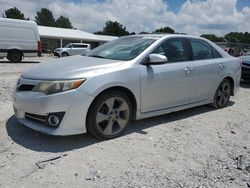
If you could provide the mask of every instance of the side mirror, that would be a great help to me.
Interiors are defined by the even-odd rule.
[[[159,54],[150,54],[149,57],[149,61],[146,63],[144,64],[148,65],[152,64],[153,65],[159,64],[163,64],[167,62],[168,60],[166,56]]]

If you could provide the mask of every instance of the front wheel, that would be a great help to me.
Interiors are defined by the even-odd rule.
[[[127,95],[119,91],[114,90],[114,91],[107,92],[102,94],[96,98],[93,104],[92,104],[88,113],[87,122],[87,129],[90,133],[99,138],[104,139],[109,139],[117,137],[123,133],[131,121],[132,117],[132,105],[130,100]]]
[[[221,82],[221,83],[217,89],[217,90],[214,96],[214,101],[213,106],[218,109],[221,108],[223,108],[227,106],[231,95],[231,84],[229,80],[225,79]]]
[[[63,52],[62,55],[62,57],[67,57],[68,55],[68,53],[67,52]]]

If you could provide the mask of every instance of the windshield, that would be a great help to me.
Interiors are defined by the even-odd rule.
[[[154,37],[136,36],[129,36],[131,37],[126,37],[120,38],[104,44],[97,48],[96,48],[85,54],[86,56],[102,58],[108,59],[123,60],[125,61],[134,59],[136,57],[158,39],[159,38]]]
[[[71,44],[69,44],[71,43],[67,44],[64,48],[70,48]]]

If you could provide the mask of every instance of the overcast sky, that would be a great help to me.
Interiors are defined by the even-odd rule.
[[[19,9],[28,17],[33,21],[36,14],[36,12],[42,8],[47,8],[51,10],[56,18],[61,15],[69,17],[74,27],[89,32],[94,32],[102,29],[106,20],[117,21],[127,27],[128,32],[153,31],[158,28],[166,26],[170,26],[177,32],[181,32],[196,35],[207,33],[213,33],[218,35],[222,35],[231,31],[250,32],[250,0],[148,0],[150,1],[142,0],[0,0],[0,12],[1,14],[7,9],[15,6]]]

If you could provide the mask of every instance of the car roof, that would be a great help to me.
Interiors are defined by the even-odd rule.
[[[70,44],[83,45],[89,45],[91,44],[85,43],[70,43]]]
[[[154,33],[152,34],[145,34],[129,35],[130,36],[140,36],[151,37],[155,37],[160,39],[161,38],[177,37],[186,38],[201,39],[206,40],[206,39],[201,37],[189,35],[187,34],[177,34],[161,33]]]

